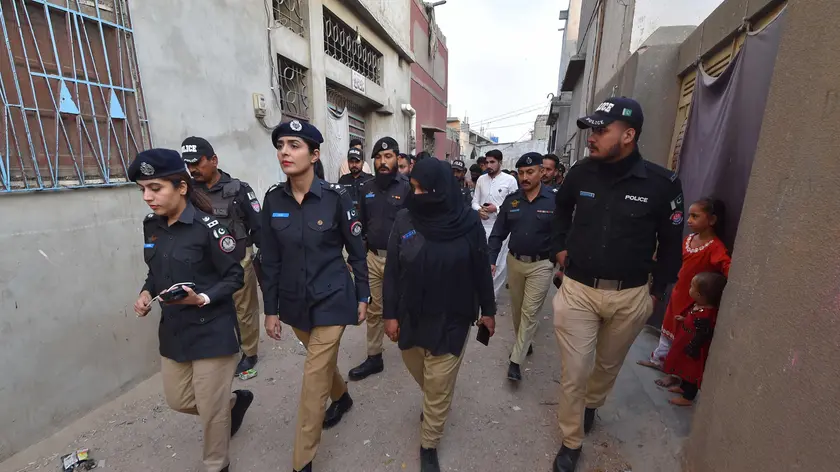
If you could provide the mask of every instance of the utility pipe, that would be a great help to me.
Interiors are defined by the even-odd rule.
[[[416,145],[417,139],[416,128],[417,124],[416,111],[410,104],[402,104],[401,107],[402,112],[410,117],[410,124],[409,141],[408,145],[409,149],[409,154],[416,155]]]

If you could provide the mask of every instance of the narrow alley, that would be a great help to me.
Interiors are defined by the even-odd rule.
[[[513,332],[506,295],[501,301],[496,334],[487,348],[471,339],[457,385],[454,403],[440,451],[442,470],[465,472],[514,470],[519,471],[549,471],[560,440],[555,413],[559,390],[559,361],[551,318],[550,297],[542,311],[534,354],[523,367],[524,379],[515,391],[504,376]],[[89,448],[104,472],[158,471],[163,472],[197,471],[201,460],[201,427],[197,420],[169,410],[162,397],[160,375],[156,375],[127,394],[85,416],[56,435],[0,463],[0,472],[54,471],[58,466],[59,456],[80,448]],[[635,360],[647,356],[657,339],[645,330],[634,344],[606,406],[602,408],[578,469],[584,472],[671,472],[678,470],[680,445],[689,432],[692,410],[667,405],[671,395],[655,386],[656,372],[635,365]],[[356,404],[339,426],[325,432],[316,465],[320,471],[418,471],[420,392],[403,365],[396,345],[389,342],[385,352],[386,372],[349,386]],[[302,367],[306,351],[287,330],[278,344],[262,335],[259,376],[245,382],[236,380],[233,388],[250,388],[256,397],[243,426],[232,442],[232,469],[238,472],[258,472],[289,469]],[[349,328],[344,337],[338,364],[344,376],[365,350],[364,328]]]

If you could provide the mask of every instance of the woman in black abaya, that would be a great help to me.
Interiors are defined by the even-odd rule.
[[[487,327],[492,337],[495,327],[496,305],[485,232],[476,212],[464,205],[457,183],[448,164],[433,158],[418,161],[411,174],[412,193],[407,197],[406,208],[398,213],[390,236],[383,288],[385,329],[390,339],[399,344],[406,367],[422,389],[424,396],[422,420],[421,472],[439,472],[437,449],[451,404],[456,380],[471,326],[476,322]]]

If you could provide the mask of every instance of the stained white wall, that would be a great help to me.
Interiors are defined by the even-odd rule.
[[[630,43],[630,54],[634,53],[657,28],[666,26],[700,25],[724,0],[635,0],[635,9],[632,20],[632,33]]]

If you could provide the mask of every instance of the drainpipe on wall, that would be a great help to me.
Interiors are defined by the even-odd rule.
[[[417,138],[416,133],[416,110],[409,104],[402,104],[401,107],[402,112],[410,117],[410,127],[408,149],[409,147],[409,154],[416,155],[416,142]]]

